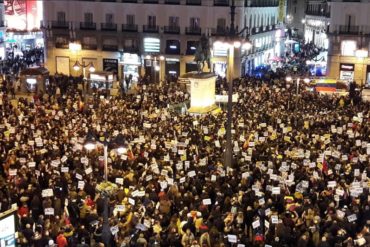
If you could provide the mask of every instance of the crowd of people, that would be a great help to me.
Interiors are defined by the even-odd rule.
[[[40,66],[44,61],[44,52],[43,48],[36,47],[31,49],[24,49],[20,51],[17,46],[13,46],[15,47],[8,51],[6,59],[3,59],[0,65],[0,70],[1,74],[14,75],[18,75],[21,70],[33,66]]]
[[[64,246],[134,246],[139,247],[160,246],[164,247],[275,246],[321,247],[338,246],[370,246],[370,197],[369,193],[370,117],[370,103],[353,104],[349,98],[332,95],[321,95],[301,89],[300,96],[295,96],[295,87],[289,87],[284,78],[271,80],[266,83],[248,77],[233,82],[234,91],[239,95],[238,102],[233,105],[233,162],[229,168],[224,165],[226,113],[195,115],[170,111],[168,104],[189,99],[189,94],[173,84],[138,84],[136,94],[123,94],[113,99],[91,96],[87,102],[72,83],[49,97],[38,97],[33,100],[19,99],[15,105],[6,91],[1,92],[0,101],[1,116],[0,121],[0,212],[7,210],[17,203],[19,220],[17,245],[27,247]],[[104,171],[103,145],[91,151],[83,148],[89,132],[102,142],[108,143],[108,172]],[[120,134],[125,137],[128,152],[120,155],[111,141]],[[217,91],[227,95],[225,83],[219,83]],[[61,77],[58,82],[67,82],[69,78]]]

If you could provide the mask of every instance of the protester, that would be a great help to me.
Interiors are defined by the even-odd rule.
[[[239,94],[238,102],[233,105],[233,158],[231,167],[224,166],[226,112],[196,116],[169,110],[171,105],[189,101],[189,94],[170,84],[138,84],[136,94],[124,94],[115,98],[104,99],[96,95],[85,101],[81,90],[76,90],[76,84],[58,85],[61,92],[44,98],[42,94],[33,101],[20,98],[17,104],[12,103],[7,92],[3,91],[0,103],[0,148],[1,172],[0,185],[1,211],[6,211],[16,202],[20,220],[21,246],[43,246],[48,243],[66,246],[234,246],[368,246],[370,242],[369,225],[370,221],[369,203],[370,103],[352,104],[348,98],[339,99],[336,95],[321,95],[306,91],[302,84],[299,97],[295,96],[295,87],[289,87],[283,79],[274,74],[275,79],[266,82],[262,79],[244,78],[234,82],[234,91]],[[88,134],[94,134],[97,140],[108,142],[108,182],[104,182],[104,161],[102,144],[90,152],[83,147]],[[128,148],[127,153],[120,155],[112,142],[119,133],[124,135]],[[217,92],[227,95],[227,85],[220,83]]]

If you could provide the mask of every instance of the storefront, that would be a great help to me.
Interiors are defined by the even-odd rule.
[[[353,81],[354,77],[354,70],[355,66],[354,64],[344,63],[340,63],[340,80],[349,81]]]
[[[127,76],[132,75],[132,81],[134,82],[138,82],[140,68],[141,66],[141,61],[140,57],[136,54],[127,53],[123,53],[122,58],[120,63],[122,64],[122,73],[123,71],[122,78],[125,78],[126,75]]]
[[[180,73],[180,60],[175,58],[166,58],[165,65],[165,75],[168,76],[178,77]]]
[[[105,95],[112,87],[113,89],[114,76],[113,72],[99,71],[97,72],[90,73],[89,84],[90,89],[92,89],[96,90],[100,93],[104,93]]]
[[[112,72],[115,78],[113,79],[117,79],[118,71],[118,59],[103,58],[103,71],[110,72]]]
[[[36,93],[43,92],[47,91],[49,84],[49,72],[46,68],[40,67],[38,68],[29,68],[22,71],[20,75],[21,83],[21,92],[24,93]]]
[[[370,88],[370,65],[367,65],[366,76],[366,81],[365,86],[366,88]]]

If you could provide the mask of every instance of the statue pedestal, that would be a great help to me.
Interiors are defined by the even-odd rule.
[[[203,114],[208,113],[213,111],[218,108],[215,103],[215,92],[216,76],[212,73],[202,73],[196,74],[188,78],[190,82],[190,86],[191,102],[188,112],[195,114]]]

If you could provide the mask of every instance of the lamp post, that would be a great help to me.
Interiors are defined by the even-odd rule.
[[[296,113],[298,105],[299,91],[301,78],[297,77],[296,79],[295,77],[296,83],[296,93],[295,110],[294,110]],[[286,79],[287,82],[289,83],[295,80],[290,76],[287,76]],[[308,78],[304,78],[303,80],[306,84],[310,82],[310,79]],[[297,122],[297,117],[296,120]]]
[[[245,41],[240,35],[249,27],[244,27],[239,33],[235,27],[235,0],[232,0],[232,3],[230,7],[230,27],[229,32],[225,35],[230,41],[228,55],[228,66],[227,70],[228,80],[228,94],[227,111],[226,134],[226,138],[225,159],[224,164],[227,168],[232,166],[233,151],[232,148],[232,135],[231,131],[232,127],[232,104],[233,88],[233,84],[234,56],[235,48],[239,49],[242,45],[244,49],[248,50],[251,48],[251,44],[248,39],[248,37],[245,38]],[[241,43],[244,42],[244,44]]]
[[[103,144],[104,154],[104,181],[107,182],[108,180],[108,146],[112,144],[114,148],[118,154],[124,154],[127,150],[124,139],[124,137],[122,134],[118,134],[113,140],[108,140],[106,132],[104,136],[104,141],[97,141],[97,140],[93,133],[89,131],[86,138],[84,146],[86,150],[90,151],[96,148],[97,143]],[[102,231],[102,239],[105,246],[110,246],[111,233],[110,231],[109,222],[108,217],[109,219],[109,214],[108,209],[109,211],[108,203],[109,195],[102,193],[104,200],[103,222]]]

